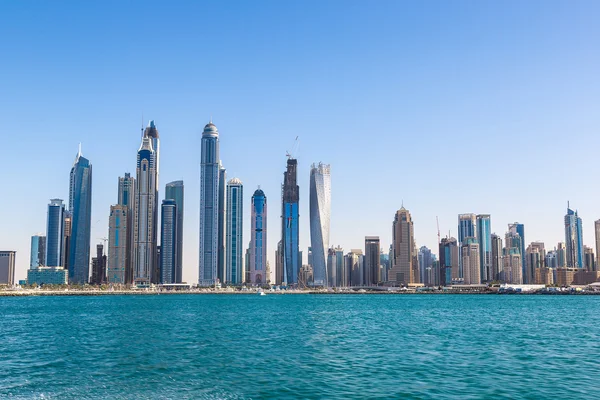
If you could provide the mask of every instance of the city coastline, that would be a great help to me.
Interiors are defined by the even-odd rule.
[[[335,291],[313,290],[297,290],[269,291],[261,292],[267,295],[382,295],[554,295],[600,295],[600,291],[567,289],[560,291],[539,290],[531,291],[512,291],[484,290],[474,291],[450,289],[446,290],[429,290],[425,291],[405,290],[347,290]],[[0,297],[60,296],[147,296],[170,295],[261,295],[258,290],[239,291],[217,290],[170,290],[166,291],[146,290],[77,290],[71,289],[53,290],[24,289],[26,290],[6,290],[0,291]]]

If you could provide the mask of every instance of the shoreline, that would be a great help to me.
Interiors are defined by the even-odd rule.
[[[185,290],[177,291],[153,291],[131,290],[108,291],[98,290],[5,290],[0,292],[0,297],[24,297],[47,296],[147,296],[170,295],[257,295],[258,291],[189,291]],[[588,291],[567,291],[545,292],[540,291],[518,292],[503,293],[496,291],[387,291],[336,291],[334,292],[306,290],[307,291],[264,291],[265,295],[553,295],[600,295],[600,292]]]

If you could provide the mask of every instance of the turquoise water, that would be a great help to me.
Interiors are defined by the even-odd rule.
[[[600,394],[600,296],[383,295],[166,295],[156,296],[42,297],[0,298],[0,398],[90,399],[197,398],[215,399],[286,398],[452,398],[456,399],[511,398],[597,398]]]

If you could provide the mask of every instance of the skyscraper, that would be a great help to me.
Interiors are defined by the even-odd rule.
[[[280,285],[285,282],[284,259],[283,246],[283,242],[284,241],[280,240],[277,245],[277,249],[275,255],[276,262],[275,273],[275,281],[276,285]]]
[[[69,243],[68,261],[69,281],[76,284],[83,284],[88,282],[89,276],[90,250],[91,226],[92,173],[92,167],[88,159],[84,158],[81,153],[81,145],[70,173],[69,208],[72,217],[71,224],[71,239]]]
[[[118,184],[118,198],[117,204],[124,207],[126,212],[126,231],[125,236],[121,233],[118,240],[120,246],[125,246],[125,259],[124,264],[125,270],[124,283],[129,284],[133,283],[133,272],[134,268],[133,264],[134,256],[134,224],[135,190],[135,178],[131,177],[130,173],[125,173],[123,177],[119,177]],[[111,256],[111,248],[109,244],[109,265]],[[122,255],[113,257],[113,263]],[[124,224],[120,221],[119,225],[122,226]]]
[[[526,281],[535,284],[542,284],[542,278],[543,274],[541,269],[545,268],[545,258],[546,254],[544,242],[531,242],[529,246],[527,246],[525,256],[527,264],[527,270],[526,272],[527,276]]]
[[[518,232],[520,224],[514,223],[516,224],[509,224],[509,230],[505,237],[505,247],[503,250],[503,257],[502,261],[503,267],[501,275],[501,281],[513,284],[523,284],[523,261],[525,257],[524,253],[521,253],[523,246],[523,238]]]
[[[595,241],[596,257],[597,257],[596,261],[596,265],[599,265],[600,255],[600,219],[595,221],[594,225],[595,231]]]
[[[466,238],[477,238],[477,233],[476,214],[470,213],[464,214],[458,214],[458,241],[459,247],[465,244]],[[459,258],[459,269],[458,273],[461,280],[464,276],[463,272],[462,259],[462,254]]]
[[[329,246],[330,221],[331,207],[331,187],[330,166],[322,163],[311,165],[310,178],[310,227],[311,245],[313,256],[312,262],[314,282],[314,286],[327,286],[327,250]]]
[[[225,282],[226,278],[226,244],[225,246],[226,238],[226,206],[227,208],[226,199],[226,170],[219,160],[219,181],[218,214],[218,241],[217,246],[218,250],[217,259],[217,277],[220,282]]]
[[[567,261],[565,243],[561,242],[559,242],[556,249],[556,258],[557,268],[565,268],[567,265]]]
[[[53,267],[64,267],[62,264],[62,257],[64,234],[64,220],[65,208],[62,199],[51,199],[48,207],[47,222],[46,245],[46,253],[45,258],[46,262],[46,266]]]
[[[351,249],[349,253],[346,255],[345,260],[346,270],[349,278],[345,286],[364,286],[364,258],[363,253],[361,249]]]
[[[567,213],[564,218],[565,226],[565,236],[566,254],[567,268],[584,268],[584,247],[582,235],[582,221],[576,212],[567,207]]]
[[[72,213],[66,209],[64,213],[63,234],[63,245],[61,255],[62,253],[62,259],[60,265],[65,266],[66,269],[69,264],[70,253],[72,234],[72,226],[73,220]]]
[[[13,286],[14,284],[15,267],[15,263],[16,251],[0,251],[0,285],[4,285]]]
[[[415,282],[419,278],[414,277],[413,266],[414,246],[413,222],[409,211],[402,206],[397,212],[393,224],[393,237],[392,241],[393,249],[393,266],[388,277],[391,282],[395,282],[398,285],[407,285]]]
[[[119,204],[110,206],[108,247],[107,266],[107,279],[108,283],[117,284],[126,284],[127,261],[129,260],[128,252],[129,234],[131,231],[129,224],[130,219],[128,206]]]
[[[595,271],[597,270],[595,260],[594,252],[593,248],[586,246],[584,246],[585,266],[586,270],[589,271]]]
[[[259,188],[254,193],[251,200],[251,230],[250,253],[250,263],[249,267],[250,275],[250,282],[253,284],[263,284],[268,282],[271,278],[266,274],[267,256],[267,199],[263,191]]]
[[[449,238],[442,238],[439,247],[440,278],[439,279],[441,287],[452,284],[452,280],[459,280],[459,249],[456,238],[451,237]]]
[[[480,214],[476,216],[477,238],[480,250],[480,277],[482,282],[493,281],[492,263],[491,240],[491,216],[488,214]]]
[[[492,275],[490,278],[491,281],[500,280],[500,274],[503,268],[502,264],[502,260],[503,250],[502,252],[503,244],[503,240],[499,235],[493,234],[491,236],[491,241],[492,245],[491,250],[492,256]]]
[[[174,283],[182,283],[183,249],[183,230],[184,208],[184,185],[182,180],[171,182],[166,184],[165,191],[165,199],[171,199],[175,201],[177,214],[176,218],[177,226],[177,235],[175,251],[175,268]]]
[[[365,262],[364,271],[364,282],[365,286],[371,286],[379,284],[379,253],[381,252],[381,248],[379,244],[379,236],[365,236],[365,255],[364,264]]]
[[[200,213],[199,268],[199,286],[210,286],[217,283],[218,277],[219,227],[219,184],[220,180],[219,135],[217,127],[210,121],[204,128],[202,136],[200,178]]]
[[[462,259],[464,284],[481,284],[480,269],[480,246],[476,238],[468,237],[463,240],[461,248],[461,255]]]
[[[137,154],[137,166],[136,171],[137,175],[135,191],[134,222],[133,230],[134,240],[134,263],[133,283],[137,285],[149,285],[155,277],[158,262],[157,245],[157,225],[158,221],[157,200],[157,160],[153,145],[153,138],[148,135],[151,131],[153,135],[158,136],[156,129],[151,130],[147,127],[143,134],[142,142]]]
[[[106,270],[107,258],[104,254],[102,244],[98,244],[96,247],[97,252],[96,257],[92,258],[92,276],[89,282],[94,285],[100,285],[106,283]]]
[[[299,248],[299,187],[297,184],[297,160],[293,158],[289,157],[287,161],[287,168],[284,174],[284,181],[282,189],[282,237],[284,257],[284,262],[285,280],[288,285],[293,285],[298,283],[298,274],[302,263]]]
[[[337,281],[336,258],[336,254],[335,249],[332,247],[328,249],[327,267],[328,277],[327,282],[329,287],[337,287]]]
[[[242,181],[237,178],[231,178],[227,184],[227,200],[226,223],[226,282],[234,284],[241,284],[246,280],[243,271],[243,189]],[[264,265],[261,278],[264,279]]]
[[[509,230],[512,234],[513,237],[516,232],[520,239],[520,245],[519,249],[521,269],[522,269],[520,276],[521,283],[529,284],[533,282],[527,282],[524,277],[526,276],[527,266],[527,261],[525,256],[525,252],[526,248],[525,244],[524,225],[517,222],[509,225]],[[517,276],[516,272],[513,276]],[[508,244],[505,246],[509,247]],[[516,282],[510,282],[513,283],[518,283]]]
[[[176,201],[173,199],[166,199],[162,201],[161,214],[161,236],[160,259],[160,283],[165,284],[169,284],[176,283],[177,258],[178,224],[178,213]]]
[[[431,276],[430,272],[433,265],[434,257],[430,249],[423,245],[419,250],[417,254],[420,274],[420,282],[427,286],[431,286]]]
[[[31,237],[30,268],[35,268],[41,266],[45,266],[45,259],[46,237],[42,235],[35,235]]]

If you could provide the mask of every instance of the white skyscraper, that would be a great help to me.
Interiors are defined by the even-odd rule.
[[[200,201],[199,264],[199,286],[210,286],[215,284],[218,279],[217,272],[218,257],[219,219],[219,179],[220,175],[219,154],[219,134],[216,126],[211,122],[204,127],[201,144]]]
[[[320,164],[312,164],[310,175],[310,230],[312,254],[312,262],[314,282],[314,286],[323,286],[327,285],[327,251],[329,247],[330,222],[331,206],[331,188],[330,165]]]
[[[134,269],[133,273],[134,283],[145,285],[150,284],[157,271],[157,187],[156,154],[153,148],[152,139],[148,134],[149,129],[147,128],[142,139],[142,143],[137,156],[137,184],[135,188],[134,228]],[[154,129],[157,137],[159,133]]]

